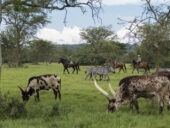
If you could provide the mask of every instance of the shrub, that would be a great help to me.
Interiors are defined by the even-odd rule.
[[[10,118],[18,118],[26,115],[27,112],[25,107],[25,103],[19,101],[18,98],[13,97],[9,97],[9,93],[8,93],[3,96],[5,97],[2,97],[0,105],[0,114],[1,112],[0,117],[1,119]]]

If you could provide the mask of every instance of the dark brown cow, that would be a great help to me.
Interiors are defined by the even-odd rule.
[[[137,111],[139,114],[139,108],[137,98],[143,97],[145,98],[149,98],[151,99],[157,96],[160,106],[160,111],[158,112],[162,113],[164,105],[164,101],[166,101],[168,105],[168,111],[170,108],[170,96],[169,98],[170,90],[170,82],[167,77],[163,76],[149,75],[151,76],[144,75],[140,76],[132,76],[123,78],[120,82],[120,85],[116,93],[112,88],[110,84],[109,83],[109,88],[114,98],[113,98],[105,91],[100,87],[99,86],[95,80],[95,87],[103,94],[107,97],[109,101],[108,108],[108,112],[113,112],[118,110],[121,105],[134,104]]]

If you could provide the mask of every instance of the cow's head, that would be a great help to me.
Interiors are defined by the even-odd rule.
[[[105,91],[97,84],[96,79],[94,82],[95,87],[104,95],[106,96],[109,102],[108,107],[108,112],[114,112],[118,110],[120,106],[119,102],[117,102],[116,98],[113,98]],[[114,97],[116,96],[116,93],[112,88],[109,82],[109,88],[111,92]]]
[[[27,91],[22,88],[18,86],[19,90],[20,89],[22,96],[23,101],[28,101],[29,99],[29,95]]]

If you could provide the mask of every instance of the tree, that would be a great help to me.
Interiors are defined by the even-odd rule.
[[[163,4],[155,5],[152,3],[152,0],[142,0],[145,2],[143,11],[141,16],[139,17],[135,17],[133,21],[125,21],[121,19],[120,20],[127,23],[131,23],[129,30],[133,38],[138,38],[136,32],[136,31],[141,25],[142,24],[151,23],[159,26],[159,31],[155,31],[157,34],[158,32],[157,36],[158,34],[159,36],[159,32],[163,32],[165,28],[166,30],[170,23],[170,7],[167,3],[168,0],[164,0],[164,2]],[[155,57],[156,69],[156,73],[158,73],[159,69],[159,52],[160,54],[159,48],[161,44],[162,41],[160,40],[156,40],[154,46],[155,44],[155,53],[154,51]]]
[[[23,45],[25,44],[26,40],[27,40],[33,37],[39,27],[43,26],[49,21],[45,20],[47,19],[47,15],[44,13],[42,9],[36,8],[27,8],[27,11],[21,11],[19,12],[15,11],[13,7],[8,7],[10,8],[6,8],[5,13],[6,11],[4,18],[5,23],[10,27],[10,31],[12,31],[13,42],[15,43],[16,47],[16,67],[18,67],[21,63],[20,64],[21,50]]]
[[[13,33],[10,28],[5,29],[7,30],[1,32],[0,35],[0,40],[2,43],[2,47],[3,51],[2,49],[2,54],[4,62],[6,62],[8,65],[8,67],[13,67],[16,56],[15,58],[15,45],[14,40],[13,36],[14,37]]]
[[[3,11],[10,6],[14,5],[15,9],[15,11],[27,11],[28,6],[29,7],[34,8],[40,8],[47,9],[51,11],[57,10],[62,11],[60,10],[65,10],[67,15],[67,8],[80,8],[83,13],[87,12],[86,11],[86,7],[89,7],[91,10],[91,12],[93,19],[96,17],[98,18],[98,14],[100,13],[101,7],[101,1],[103,0],[88,0],[85,2],[80,2],[77,0],[44,0],[0,0],[0,26],[2,21],[4,14],[3,16]],[[0,45],[0,79],[1,77],[1,73],[2,61],[1,46],[1,42]]]
[[[34,40],[30,42],[29,41],[30,49],[30,54],[31,52],[30,56],[31,60],[34,64],[38,64],[38,62],[45,62],[46,64],[50,62],[51,62],[52,58],[53,60],[53,55],[57,53],[55,53],[56,51],[56,46],[51,43],[50,41],[40,40]]]
[[[85,43],[89,44],[85,46],[84,47],[85,50],[81,49],[81,51],[79,51],[81,55],[79,58],[76,54],[76,56],[80,59],[78,60],[83,59],[81,60],[85,65],[86,63],[91,64],[101,64],[105,63],[105,61],[109,58],[114,58],[117,56],[121,55],[122,49],[124,49],[124,47],[123,45],[119,43],[114,41],[116,39],[116,35],[114,33],[111,29],[111,26],[102,26],[98,27],[90,27],[86,29],[82,30],[82,31],[80,34],[81,38],[87,42]],[[88,58],[86,61],[85,58]],[[83,50],[84,52],[84,53],[82,52]],[[86,54],[86,55],[84,54],[85,52]]]
[[[120,59],[121,59],[125,50],[125,45],[118,42],[108,41],[99,41],[95,46],[91,47],[91,45],[87,44],[78,49],[72,54],[73,60],[75,60],[80,63],[86,65],[101,65],[108,62],[106,61],[111,58],[114,59],[117,57]]]
[[[86,41],[86,43],[93,45],[94,45],[98,42],[102,40],[109,40],[107,41],[115,39],[115,36],[112,30],[111,31],[111,27],[109,26],[105,27],[107,26],[102,26],[100,27],[90,27],[86,29],[82,30],[82,32],[80,34],[81,38]]]
[[[141,42],[140,46],[137,47],[137,52],[143,55],[143,59],[144,57],[145,61],[149,61],[150,63],[154,63],[155,65],[155,60],[153,60],[153,57],[155,57],[155,59],[157,59],[157,55],[159,55],[159,60],[162,60],[162,65],[164,61],[163,58],[167,57],[168,53],[168,52],[170,49],[170,43],[169,45],[170,39],[169,40],[170,34],[170,29],[169,27],[163,28],[165,29],[160,29],[161,26],[160,25],[146,24],[144,25],[139,27],[138,31],[137,32],[137,37],[140,38]],[[156,60],[156,62],[158,61],[160,64],[160,62],[161,61]]]

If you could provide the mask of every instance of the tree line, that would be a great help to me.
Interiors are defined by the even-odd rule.
[[[73,48],[73,46],[56,45],[49,41],[42,40],[40,39],[36,39],[23,43],[23,45],[20,45],[20,57],[19,59],[20,65],[27,63],[38,64],[39,62],[43,62],[47,64],[54,62],[56,62],[61,58],[66,58],[79,63],[83,65],[101,65],[109,63],[109,59],[115,60],[117,58],[121,61],[127,63],[131,63],[131,59],[137,59],[137,55],[140,54],[142,57],[142,61],[146,61],[153,67],[155,67],[155,41],[162,40],[160,48],[159,46],[160,56],[160,63],[161,67],[168,67],[170,62],[170,55],[169,28],[161,32],[157,33],[159,26],[151,24],[142,25],[138,31],[138,36],[141,40],[141,44],[134,44],[132,45],[128,44],[124,44],[117,41],[116,42],[117,38],[113,31],[112,31],[110,26],[89,27],[81,31],[80,36],[87,43],[77,46],[77,48]],[[3,62],[5,63],[10,67],[17,67],[16,63],[18,62],[17,42],[13,41],[13,32],[6,29],[1,34],[0,38],[3,43],[2,44]]]
[[[139,23],[143,22],[143,26],[139,26],[137,22],[138,18],[134,19],[135,30],[132,23],[129,29],[131,33],[133,33],[135,38],[138,38],[139,42],[132,47],[134,47],[133,51],[127,51],[127,45],[123,44],[120,42],[116,41],[117,38],[110,26],[93,27],[89,27],[83,30],[80,34],[81,38],[87,42],[79,48],[75,50],[73,50],[68,47],[59,47],[55,45],[51,42],[38,39],[34,36],[37,31],[37,29],[42,27],[49,23],[47,15],[47,9],[51,10],[62,10],[68,7],[80,7],[80,5],[87,5],[88,7],[89,2],[85,3],[77,3],[77,1],[61,1],[60,5],[56,4],[56,6],[50,3],[51,1],[46,2],[44,1],[39,2],[15,0],[16,1],[10,0],[8,1],[0,1],[1,7],[0,5],[1,14],[0,20],[4,19],[3,20],[7,26],[0,34],[0,38],[2,49],[3,62],[8,64],[9,67],[16,67],[20,66],[24,63],[28,63],[38,64],[38,62],[43,62],[47,63],[56,62],[59,57],[67,58],[80,63],[81,64],[92,64],[94,65],[107,63],[107,60],[111,58],[112,59],[118,58],[124,62],[129,62],[137,57],[137,53],[142,56],[142,60],[150,63],[154,66],[159,67],[159,63],[162,66],[167,67],[169,63],[170,35],[170,24],[169,20],[170,16],[170,11],[169,7],[165,4],[156,6],[151,5],[151,1],[146,0],[146,5],[144,9],[146,16],[141,18]],[[98,15],[101,8],[101,3],[99,0],[97,5],[94,4],[95,0],[92,0],[90,6],[96,6],[93,11],[93,13]],[[0,64],[1,62],[1,54],[0,56]],[[163,9],[158,9],[159,8],[165,8]],[[148,19],[152,18],[152,20]]]

